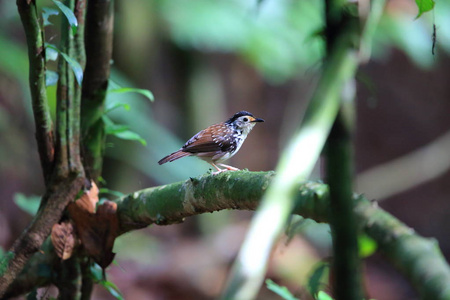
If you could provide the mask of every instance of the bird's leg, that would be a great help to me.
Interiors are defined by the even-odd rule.
[[[223,167],[224,167],[228,170],[235,171],[239,171],[240,169],[227,165],[223,164],[218,164]]]
[[[217,169],[217,171],[212,173],[212,175],[215,175],[221,173],[225,171],[227,171],[227,169],[221,169],[215,164],[211,162],[210,163],[213,167]]]

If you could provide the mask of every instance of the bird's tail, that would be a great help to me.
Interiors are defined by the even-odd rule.
[[[161,159],[158,163],[160,165],[165,164],[163,163],[171,162],[178,159],[186,156],[190,156],[191,154],[192,153],[181,151],[183,150],[179,150]]]

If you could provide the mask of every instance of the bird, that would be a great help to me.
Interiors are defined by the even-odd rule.
[[[221,163],[230,158],[237,153],[250,132],[258,122],[265,122],[260,118],[255,118],[253,114],[247,111],[239,111],[226,121],[212,125],[201,131],[196,134],[191,138],[178,150],[162,158],[158,163],[159,165],[189,156],[195,156],[211,164],[217,171],[213,175],[229,170],[236,171],[240,169],[227,165]],[[224,169],[219,168],[218,165],[224,168]]]

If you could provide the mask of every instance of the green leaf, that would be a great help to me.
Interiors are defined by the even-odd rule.
[[[46,50],[51,49],[55,50],[56,51],[63,56],[63,57],[69,65],[74,73],[75,76],[77,81],[80,86],[82,85],[83,75],[83,70],[80,64],[74,59],[65,53],[61,51],[54,45],[49,43],[45,43],[46,49]]]
[[[49,17],[53,15],[58,15],[59,13],[60,12],[55,9],[47,7],[43,7],[43,14],[42,12],[43,19],[43,23],[44,27],[53,24],[49,21]]]
[[[119,300],[124,300],[124,299],[120,291],[117,286],[113,283],[109,281],[102,280],[98,283],[101,285],[107,290],[109,291],[112,296]]]
[[[75,35],[77,31],[78,23],[77,19],[74,14],[72,10],[66,6],[61,2],[56,0],[52,0],[58,7],[63,13],[66,17],[68,21],[73,33],[73,35]]]
[[[81,87],[82,84],[83,76],[83,70],[80,64],[74,59],[65,53],[64,52],[60,52],[60,53],[71,67],[74,73],[78,83]]]
[[[98,282],[102,281],[103,275],[103,271],[101,267],[98,264],[94,263],[95,264],[91,264],[90,269],[91,277],[94,281],[96,283],[100,283]]]
[[[364,234],[358,237],[359,256],[362,258],[365,258],[370,256],[376,252],[377,248],[377,244],[375,240]]]
[[[118,108],[122,107],[126,110],[129,111],[130,109],[130,105],[125,103],[115,103],[111,105],[108,105],[107,103],[106,108],[104,113],[106,114]]]
[[[317,298],[317,300],[333,300],[333,298],[323,291],[319,291]]]
[[[310,277],[308,281],[308,289],[311,295],[316,299],[318,299],[318,294],[320,293],[321,281],[322,278],[325,272],[329,267],[329,264],[325,262],[320,262],[316,268],[315,268]]]
[[[47,47],[46,50],[45,55],[46,53],[46,61],[56,61],[58,57],[58,51],[53,48],[51,48]],[[55,47],[56,49],[56,46]]]
[[[420,17],[423,13],[430,11],[434,8],[435,4],[435,1],[433,0],[415,0],[416,3],[419,11],[417,17],[416,15],[416,19]]]
[[[102,118],[105,124],[105,130],[106,134],[109,134],[114,135],[114,134],[128,130],[129,127],[126,125],[115,124],[110,118],[105,115],[103,115]]]
[[[120,139],[128,140],[132,140],[140,142],[141,144],[145,146],[147,144],[145,140],[138,134],[132,131],[128,130],[128,126],[124,125],[116,124],[108,117],[105,115],[103,115],[102,118],[105,124],[105,130],[106,134],[112,135]]]
[[[271,280],[269,279],[268,279],[264,282],[266,282],[267,288],[280,296],[284,299],[287,300],[299,300],[299,298],[294,297],[290,291],[285,287],[277,284]]]
[[[120,139],[128,140],[132,140],[140,142],[143,146],[146,146],[146,140],[144,139],[138,134],[132,131],[128,130],[120,132],[119,132],[112,134],[116,137]]]
[[[28,196],[28,197],[21,193],[16,193],[14,196],[14,201],[19,208],[33,216],[35,215],[38,210],[41,201],[41,197],[39,196]]]
[[[94,282],[99,284],[109,291],[111,295],[115,297],[117,299],[122,300],[124,299],[120,291],[117,286],[113,283],[109,281],[103,279],[103,270],[97,263],[91,265],[90,269],[91,277],[94,281]]]
[[[46,76],[46,87],[56,85],[59,77],[58,73],[54,71],[48,70],[47,69],[45,74]]]
[[[152,93],[148,90],[144,89],[132,88],[119,88],[115,89],[112,89],[107,92],[114,93],[126,93],[131,92],[138,93],[143,95],[151,101],[153,102],[154,101],[154,97]]]

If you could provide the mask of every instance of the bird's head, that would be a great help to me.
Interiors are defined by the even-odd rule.
[[[259,118],[255,118],[250,112],[244,111],[240,111],[228,120],[226,122],[227,124],[232,125],[238,129],[242,129],[245,133],[247,133],[253,128],[256,123],[260,122],[264,122],[264,120]]]

